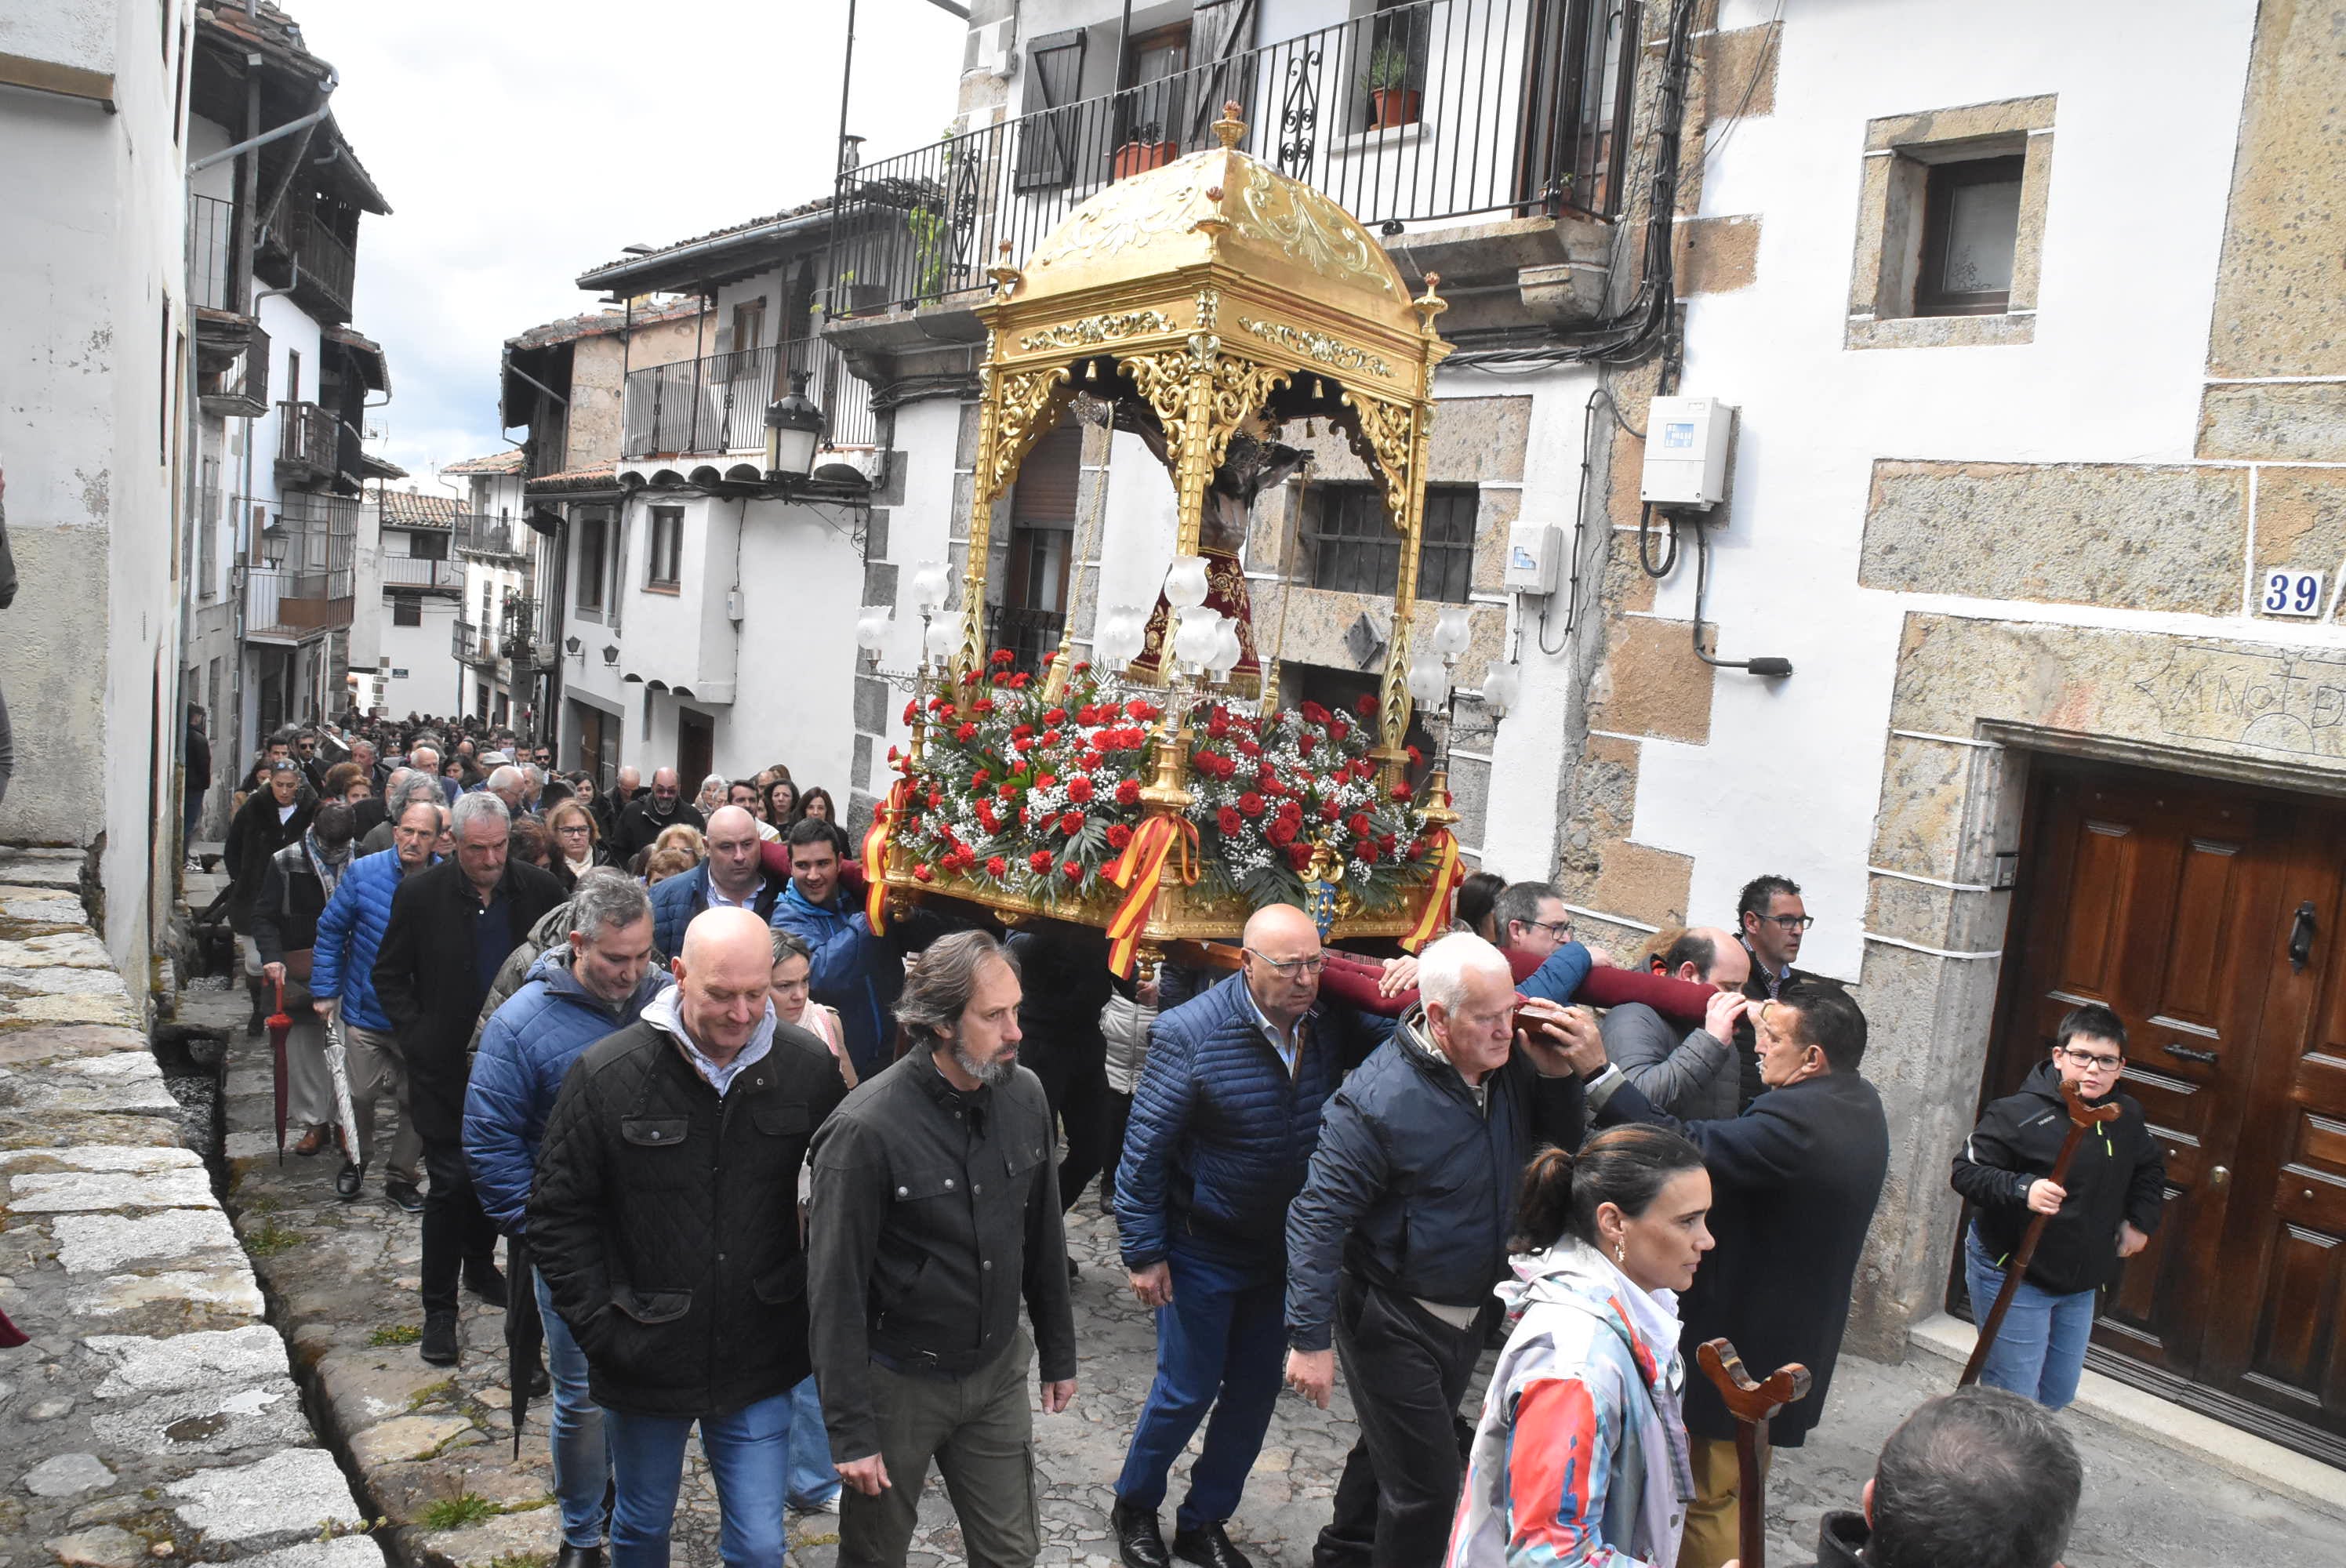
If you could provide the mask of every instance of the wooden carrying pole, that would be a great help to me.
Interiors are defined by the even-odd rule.
[[[1812,1382],[1808,1368],[1795,1362],[1780,1368],[1763,1381],[1752,1380],[1730,1340],[1719,1337],[1698,1346],[1698,1362],[1737,1422],[1736,1441],[1739,1472],[1739,1568],[1764,1568],[1765,1539],[1763,1481],[1760,1463],[1761,1435],[1767,1421],[1782,1408],[1807,1396]]]
[[[1971,1387],[1980,1377],[1992,1347],[2051,1216],[2035,1212],[2006,1268],[2004,1280],[1991,1308],[1980,1324],[1976,1342],[1960,1379],[1959,1387]],[[2061,1091],[2072,1123],[2048,1179],[2065,1188],[2075,1155],[2089,1127],[2116,1119],[2121,1112],[2115,1101],[2097,1107],[2088,1107],[2074,1084],[2064,1082]]]

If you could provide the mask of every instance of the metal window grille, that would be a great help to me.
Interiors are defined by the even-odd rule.
[[[1311,508],[1303,520],[1303,541],[1309,558],[1309,585],[1321,590],[1391,596],[1397,592],[1402,541],[1386,519],[1378,486],[1364,483],[1328,483],[1312,486]],[[1478,494],[1474,486],[1429,486],[1421,535],[1416,597],[1425,600],[1466,603],[1471,580]]]

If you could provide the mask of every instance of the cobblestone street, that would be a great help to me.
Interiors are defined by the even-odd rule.
[[[230,1208],[299,1360],[317,1374],[315,1408],[332,1412],[328,1442],[348,1449],[372,1495],[370,1508],[388,1518],[415,1561],[511,1568],[550,1555],[556,1535],[546,1454],[547,1400],[533,1401],[518,1461],[512,1458],[502,1314],[468,1298],[463,1319],[464,1358],[453,1372],[426,1366],[415,1354],[418,1222],[381,1200],[377,1172],[362,1202],[344,1206],[332,1195],[332,1156],[274,1158],[266,1043],[241,1036],[246,996],[205,980],[182,997],[181,1020],[229,1032]],[[2265,1568],[2331,1568],[2346,1553],[2346,1497],[2329,1516],[2093,1421],[2072,1424],[2088,1460],[2090,1482],[2069,1568],[2136,1568],[2254,1560]],[[1116,1561],[1107,1525],[1113,1482],[1153,1366],[1153,1326],[1125,1288],[1109,1226],[1089,1193],[1070,1219],[1080,1360],[1078,1401],[1065,1417],[1035,1416],[1046,1563],[1106,1568]],[[1838,1377],[1831,1416],[1806,1449],[1780,1453],[1770,1493],[1771,1549],[1778,1563],[1806,1563],[1822,1510],[1854,1505],[1882,1440],[1907,1409],[1951,1384],[1951,1375],[1928,1359],[1894,1367],[1847,1359]],[[1354,1429],[1341,1382],[1329,1413],[1285,1395],[1231,1534],[1261,1568],[1305,1568]],[[715,1497],[696,1451],[688,1470],[676,1561],[698,1568],[717,1563]],[[964,1560],[950,1507],[933,1481],[911,1562],[927,1568]],[[797,1521],[798,1561],[824,1568],[833,1561],[835,1517]]]

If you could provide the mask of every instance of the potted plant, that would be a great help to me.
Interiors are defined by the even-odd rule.
[[[1132,175],[1166,165],[1179,155],[1178,142],[1162,138],[1162,127],[1156,124],[1134,125],[1127,139],[1116,149],[1113,161],[1113,178],[1120,180]]]
[[[884,310],[890,302],[888,290],[882,284],[858,282],[856,270],[849,269],[839,273],[832,289],[832,307],[829,313],[839,316],[851,316]]]
[[[1419,119],[1422,92],[1408,86],[1411,63],[1408,49],[1399,42],[1388,41],[1374,47],[1362,81],[1371,99],[1372,117],[1371,130],[1381,130],[1414,123]]]

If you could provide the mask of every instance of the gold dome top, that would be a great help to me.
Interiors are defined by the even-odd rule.
[[[1130,284],[1158,284],[1168,273],[1217,260],[1248,277],[1318,300],[1343,314],[1415,337],[1420,326],[1404,280],[1382,245],[1351,214],[1328,196],[1237,149],[1247,128],[1232,102],[1214,127],[1221,145],[1119,179],[1076,208],[1025,259],[1012,299],[1021,307],[1062,296]]]

